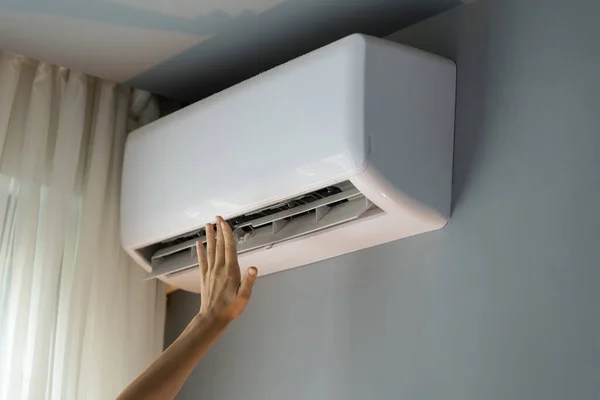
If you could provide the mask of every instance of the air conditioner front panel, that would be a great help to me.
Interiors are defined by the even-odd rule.
[[[125,153],[122,198],[122,239],[126,248],[134,248],[189,231],[213,220],[216,214],[231,217],[316,188],[346,180],[364,169],[368,149],[363,131],[363,96],[364,42],[351,37],[274,69],[170,115],[129,135]]]

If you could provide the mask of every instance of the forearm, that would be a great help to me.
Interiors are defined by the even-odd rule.
[[[185,330],[176,341],[171,344],[151,365],[145,372],[141,375],[119,396],[118,400],[140,399],[161,400],[174,398],[198,361],[211,345],[220,335],[228,325],[227,321],[213,317],[199,314],[193,319]]]

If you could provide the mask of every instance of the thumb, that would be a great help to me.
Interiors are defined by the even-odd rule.
[[[245,272],[240,284],[238,291],[238,296],[239,296],[246,300],[246,301],[250,299],[254,283],[257,277],[258,271],[256,267],[249,267]]]

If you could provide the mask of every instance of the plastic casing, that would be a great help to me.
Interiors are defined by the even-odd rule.
[[[127,252],[145,269],[151,268],[136,249],[201,228],[219,215],[228,219],[319,188],[348,180],[386,213],[352,222],[240,256],[241,267],[256,265],[262,275],[310,263],[393,240],[441,228],[446,224],[450,215],[456,67],[452,61],[396,43],[355,34],[295,59],[167,116],[130,134],[126,145],[122,185],[121,218],[122,243]],[[163,279],[170,284],[196,293],[199,289],[199,270],[195,268]]]

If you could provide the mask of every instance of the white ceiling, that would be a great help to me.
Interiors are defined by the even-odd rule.
[[[0,40],[2,48],[56,64],[63,65],[114,81],[122,82],[134,77],[141,72],[197,44],[205,38],[201,36],[175,32],[151,30],[120,26],[100,21],[91,21],[65,16],[37,14],[29,14],[17,12],[1,12],[0,17]]]
[[[353,32],[385,35],[459,4],[460,0],[187,0],[0,0],[0,48],[42,60],[80,70],[107,79],[125,83],[179,99],[193,101]]]

